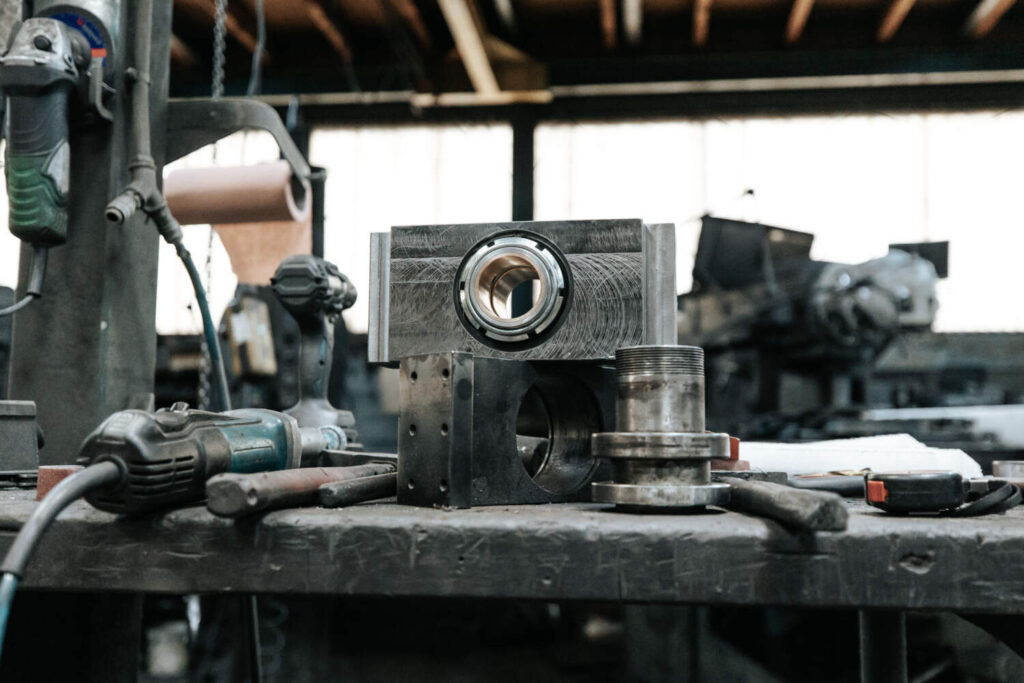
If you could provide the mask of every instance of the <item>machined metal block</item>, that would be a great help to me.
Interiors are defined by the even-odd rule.
[[[468,352],[480,357],[532,360],[605,360],[613,357],[617,347],[653,343],[675,343],[676,326],[674,225],[646,225],[636,218],[623,220],[550,221],[399,227],[373,236],[371,251],[371,279],[370,362],[395,364],[405,357],[452,351]],[[520,286],[528,283],[524,308]]]
[[[597,363],[531,362],[479,357],[463,351],[404,358],[400,366],[400,389],[398,495],[399,503],[423,506],[461,508],[486,505],[541,503],[587,499],[588,487],[600,464],[591,454],[590,435],[614,424],[614,369]]]

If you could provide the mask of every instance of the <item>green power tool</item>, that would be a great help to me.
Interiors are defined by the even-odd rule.
[[[33,244],[52,246],[64,243],[67,238],[67,209],[70,171],[69,122],[69,97],[79,81],[81,70],[88,66],[91,56],[84,38],[56,19],[37,18],[25,21],[15,35],[11,48],[0,61],[0,84],[7,98],[8,126],[5,164],[10,206],[10,231],[20,239]]]
[[[292,416],[266,409],[243,409],[219,413],[190,409],[182,402],[154,413],[138,410],[125,410],[110,416],[85,440],[79,454],[80,464],[92,466],[102,463],[114,463],[120,471],[120,478],[86,495],[87,501],[99,509],[122,514],[133,514],[202,502],[206,496],[206,480],[219,473],[250,473],[289,469],[311,464],[326,450],[344,450],[347,445],[345,433],[339,426],[300,428]]]
[[[48,248],[67,241],[68,199],[70,172],[69,119],[69,99],[92,60],[90,49],[83,36],[55,18],[34,18],[25,21],[14,36],[10,49],[0,60],[0,85],[6,99],[6,146],[5,171],[9,201],[9,230],[17,237],[35,248],[33,267],[25,298],[10,308],[0,311],[0,315],[12,313],[40,295]]]

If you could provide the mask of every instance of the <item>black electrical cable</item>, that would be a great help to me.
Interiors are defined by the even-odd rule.
[[[5,317],[13,314],[27,307],[37,297],[33,295],[27,295],[12,305],[3,309],[0,309],[0,317]]]
[[[48,246],[34,246],[32,268],[25,296],[13,305],[0,310],[0,317],[11,315],[25,308],[35,299],[42,296],[42,286],[45,275],[48,255]]]
[[[942,513],[946,517],[967,517],[1001,513],[1006,511],[1018,505],[1023,501],[1021,491],[1016,485],[1005,482],[977,499],[962,506]]]
[[[124,475],[122,468],[112,461],[105,461],[93,465],[64,479],[51,490],[34,510],[19,532],[0,565],[0,570],[3,574],[0,584],[0,652],[16,587],[41,537],[61,511],[75,501],[92,491],[120,482]]]
[[[212,318],[209,305],[199,272],[190,253],[180,241],[174,245],[178,255],[187,270],[192,283],[202,319],[204,334],[210,357],[213,380],[211,384],[213,391],[212,409],[216,411],[226,411],[231,409],[230,397],[221,350]]]
[[[257,23],[257,41],[252,56],[250,76],[246,94],[250,97],[259,94],[262,88],[262,61],[264,56],[266,40],[266,25],[264,5],[264,0],[255,0],[255,8]]]

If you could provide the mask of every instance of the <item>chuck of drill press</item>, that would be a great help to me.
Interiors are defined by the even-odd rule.
[[[334,326],[342,311],[353,305],[357,295],[355,287],[334,264],[312,255],[294,255],[283,260],[271,280],[272,289],[283,306],[296,320],[300,330],[299,367],[299,401],[285,412],[295,418],[301,426],[336,425],[350,430],[356,425],[352,412],[333,408],[328,399],[328,385],[332,364],[334,344]],[[355,431],[349,431],[350,440],[355,441]]]
[[[132,514],[200,502],[205,499],[206,481],[214,475],[226,472],[245,473],[281,470],[314,463],[323,451],[344,449],[347,439],[339,427],[301,428],[292,416],[264,409],[244,409],[219,413],[188,409],[187,405],[180,403],[155,413],[138,410],[125,410],[110,416],[84,441],[79,453],[79,464],[90,465],[106,461],[114,462],[121,469],[122,478],[119,484],[102,488],[88,495],[87,500],[97,508],[116,513]]]

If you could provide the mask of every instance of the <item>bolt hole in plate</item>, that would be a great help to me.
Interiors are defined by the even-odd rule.
[[[589,482],[598,463],[591,455],[591,433],[600,431],[602,423],[600,410],[591,392],[584,384],[569,376],[552,375],[538,380],[523,395],[516,421],[516,446],[522,465],[536,484],[549,493],[563,495],[575,493]]]
[[[571,272],[563,254],[551,243],[541,236],[526,232],[511,232],[491,237],[469,249],[460,266],[455,279],[455,307],[460,320],[468,331],[481,342],[493,348],[508,350],[530,348],[541,343],[552,335],[562,323],[571,304],[572,292]]]

